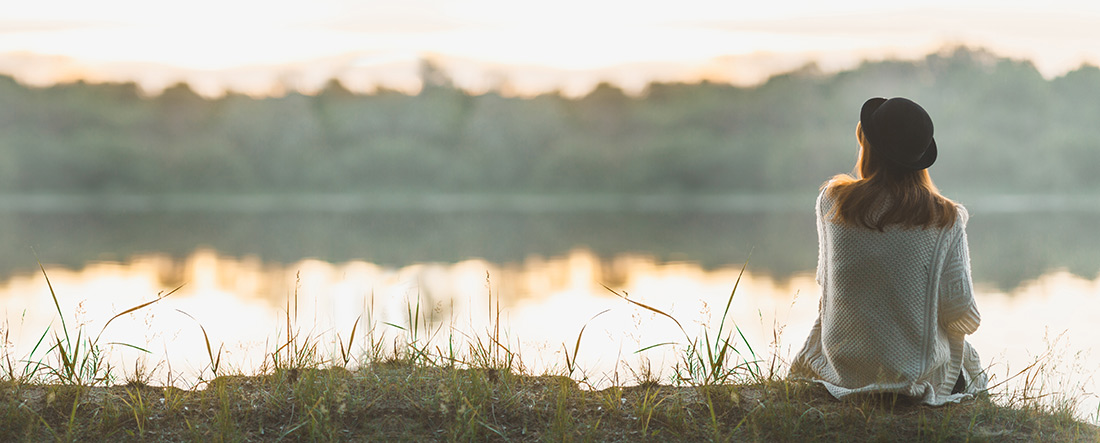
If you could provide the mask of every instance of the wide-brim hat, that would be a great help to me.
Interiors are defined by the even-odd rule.
[[[860,117],[862,131],[876,153],[880,153],[893,164],[909,170],[920,170],[930,167],[935,161],[938,154],[937,148],[933,135],[933,123],[927,112],[918,104],[908,99],[899,97],[888,99],[878,97],[867,100],[862,106]]]

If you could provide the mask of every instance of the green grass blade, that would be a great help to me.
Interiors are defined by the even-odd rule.
[[[141,347],[127,343],[115,342],[108,342],[107,345],[116,345],[128,347],[145,353],[151,353],[151,352]]]
[[[55,304],[55,307],[60,317],[62,328],[66,338],[66,343],[69,339],[67,327],[64,319],[64,315],[60,307],[58,299],[42,263],[38,258],[35,251],[36,260],[46,281],[52,298]]]
[[[752,254],[752,249],[750,249],[749,256],[746,260],[741,269],[729,296],[719,326],[717,337],[721,337],[726,318],[731,307],[734,296],[735,295],[740,282],[746,269]]]
[[[754,362],[757,370],[753,372],[753,376],[759,376],[759,360],[753,349],[751,345],[738,326],[736,329],[741,338],[745,345]]]
[[[45,330],[30,352],[27,356],[27,360],[21,361],[25,363],[23,371],[24,376],[38,372],[42,365],[41,360],[35,361],[30,360],[42,344],[50,329],[49,325]],[[35,370],[28,372],[28,368],[30,368],[31,363],[35,363]]]
[[[389,321],[385,321],[381,323],[384,324],[388,326],[393,326],[398,329],[402,331],[409,331],[404,327],[406,326],[400,326],[396,324],[388,322]]]
[[[670,345],[674,345],[677,343],[673,342],[663,342],[665,343],[660,343],[647,346],[635,351],[634,354],[637,354],[655,348],[662,346]]]

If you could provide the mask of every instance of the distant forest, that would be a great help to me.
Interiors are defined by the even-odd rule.
[[[854,131],[861,103],[871,96],[907,96],[922,104],[934,119],[941,160],[931,169],[935,181],[948,192],[1100,192],[1100,69],[1088,65],[1051,80],[1044,79],[1030,62],[1003,58],[980,49],[950,48],[916,61],[873,61],[844,72],[825,75],[811,65],[750,88],[714,83],[653,83],[637,97],[604,83],[580,99],[549,93],[531,98],[508,97],[492,92],[475,96],[455,87],[444,72],[425,62],[422,72],[423,90],[415,96],[387,90],[355,95],[333,80],[320,94],[259,98],[233,94],[214,100],[202,98],[182,83],[155,97],[144,97],[135,84],[65,84],[44,88],[27,87],[6,76],[0,82],[0,193],[317,192],[378,192],[687,193],[812,192],[829,176],[851,170],[857,153]]]

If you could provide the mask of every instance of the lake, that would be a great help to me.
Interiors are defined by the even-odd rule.
[[[224,345],[223,364],[235,370],[255,371],[290,326],[327,344],[347,339],[358,320],[357,335],[390,341],[415,339],[423,345],[444,347],[490,333],[499,324],[501,338],[531,372],[563,371],[583,328],[574,377],[595,386],[632,382],[648,373],[670,378],[687,339],[716,331],[731,291],[747,261],[724,327],[735,325],[743,336],[736,347],[747,361],[786,362],[797,352],[815,317],[819,290],[812,277],[816,261],[816,237],[812,212],[813,195],[680,197],[392,196],[309,196],[136,198],[0,197],[0,301],[7,354],[22,358],[47,328],[61,325],[37,260],[41,260],[71,330],[81,321],[94,334],[116,313],[179,287],[177,292],[146,309],[117,318],[103,333],[102,343],[121,342],[146,348],[149,354],[116,345],[110,356],[122,370],[130,371],[139,360],[157,375],[153,382],[187,385],[210,376],[204,331],[215,346]],[[1096,422],[1100,332],[1094,325],[1100,306],[1100,235],[1100,205],[1090,196],[1003,196],[959,199],[970,208],[969,241],[982,326],[971,339],[1001,390],[1022,389],[1024,376],[1012,377],[1036,361],[1043,365],[1043,388],[1080,400],[1079,415]],[[661,310],[680,322],[629,303],[616,293]]]

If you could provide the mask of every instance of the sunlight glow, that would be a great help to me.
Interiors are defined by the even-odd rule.
[[[538,4],[492,0],[412,0],[405,2],[330,0],[315,1],[201,0],[184,4],[112,0],[88,3],[71,0],[50,0],[7,5],[0,23],[0,70],[34,85],[79,79],[98,81],[137,81],[152,92],[178,81],[189,81],[210,95],[227,88],[263,95],[303,71],[318,71],[320,77],[359,77],[362,91],[394,82],[399,89],[414,88],[416,59],[427,57],[449,64],[479,65],[481,76],[502,76],[533,89],[583,89],[605,79],[635,84],[655,80],[695,81],[714,68],[700,68],[724,57],[741,57],[741,65],[761,63],[766,69],[742,66],[720,77],[746,85],[812,60],[832,70],[848,67],[863,57],[917,57],[951,43],[981,45],[1008,56],[1032,59],[1046,76],[1056,76],[1086,62],[1100,62],[1100,49],[1093,44],[1100,35],[1094,24],[1100,15],[1098,4],[1068,0],[1048,2],[931,1],[917,7],[858,0],[839,2],[786,1],[753,3],[689,0],[670,8],[668,2],[611,0],[599,1],[575,0]],[[389,57],[399,53],[402,61],[363,68],[356,59]],[[608,70],[632,69],[634,80]],[[319,85],[290,85],[307,90]]]
[[[149,365],[169,360],[179,383],[195,383],[208,359],[199,324],[216,343],[225,343],[227,365],[245,373],[255,372],[284,328],[288,310],[299,326],[329,347],[336,333],[347,335],[361,314],[360,334],[371,328],[389,341],[400,340],[402,331],[395,326],[409,325],[411,308],[417,307],[425,327],[447,331],[427,340],[464,339],[491,329],[499,305],[502,331],[532,374],[562,369],[562,343],[575,343],[579,329],[585,328],[583,347],[576,360],[590,383],[632,382],[628,368],[637,368],[646,360],[667,377],[680,355],[674,346],[661,346],[636,355],[635,351],[657,343],[682,343],[685,335],[717,328],[741,267],[705,269],[694,263],[661,263],[648,256],[623,255],[604,262],[587,250],[576,250],[561,258],[531,258],[521,265],[499,265],[475,259],[452,264],[417,264],[396,268],[361,262],[332,264],[310,259],[284,266],[223,257],[211,250],[198,250],[182,263],[161,255],[140,256],[127,263],[98,263],[78,270],[50,267],[46,269],[69,323],[87,324],[87,332],[97,333],[112,315],[186,283],[179,291],[150,308],[118,318],[104,333],[104,340],[134,344],[150,350]],[[1047,385],[1083,401],[1080,412],[1095,411],[1098,398],[1080,393],[1095,392],[1099,354],[1090,353],[1100,342],[1093,318],[1100,307],[1100,279],[1089,280],[1064,272],[1052,272],[1006,293],[978,287],[977,300],[984,320],[978,332],[968,338],[998,381],[1012,375],[1046,352],[1053,352]],[[732,300],[727,326],[735,325],[761,359],[776,355],[785,366],[799,349],[817,314],[819,289],[811,274],[799,274],[783,281],[749,272],[742,277]],[[11,332],[10,352],[24,356],[47,325],[59,326],[50,291],[40,273],[33,273],[0,282],[0,305],[8,306],[0,323]],[[600,284],[630,298],[662,310],[680,321],[683,331],[670,319],[627,303]],[[133,360],[143,356],[124,350],[110,354],[119,368],[133,368]],[[1025,382],[1015,378],[1004,390]],[[1069,355],[1069,349],[1087,350]]]

